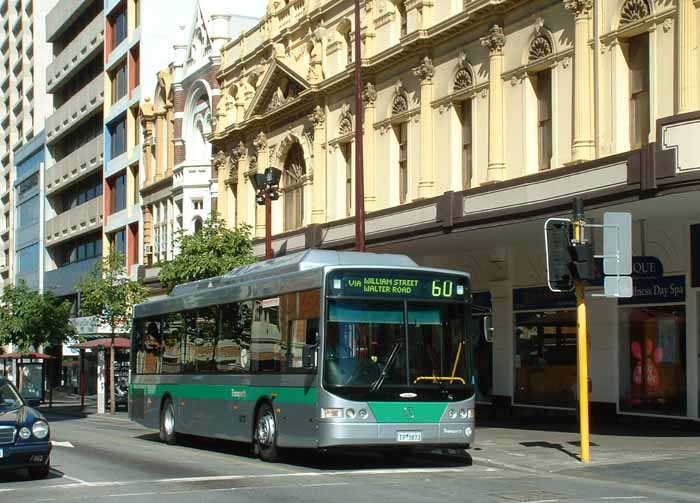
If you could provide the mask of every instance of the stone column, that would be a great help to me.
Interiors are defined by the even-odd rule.
[[[326,115],[324,109],[318,104],[313,111],[307,116],[313,127],[313,164],[312,171],[313,175],[312,196],[312,223],[324,223],[326,220],[326,176],[327,168],[324,150]]]
[[[420,81],[420,104],[421,114],[420,118],[421,124],[420,169],[418,189],[418,198],[427,198],[434,195],[435,181],[435,168],[433,160],[433,138],[432,115],[432,104],[433,78],[435,71],[434,66],[431,59],[426,56],[418,67],[414,68],[413,72]]]
[[[152,170],[154,182],[162,179],[164,171],[163,167],[165,166],[166,160],[164,155],[164,148],[162,144],[165,141],[167,145],[167,138],[165,138],[165,122],[166,118],[164,113],[156,115],[155,150],[155,169]]]
[[[223,151],[217,152],[212,161],[213,175],[215,174],[219,189],[218,194],[216,211],[219,215],[226,223],[229,228],[234,226],[227,220],[228,216],[228,200],[226,188],[226,181],[228,178],[228,159]],[[212,207],[212,213],[214,213],[214,209]]]
[[[174,115],[172,107],[168,107],[166,110],[165,118],[167,130],[167,158],[163,169],[164,177],[168,176],[172,173],[174,165],[175,155],[174,128]]]
[[[693,0],[678,0],[679,18],[679,112],[682,113],[696,110],[700,106],[698,95],[698,52],[700,48],[700,39],[696,20],[700,6],[700,2],[695,2],[698,8],[694,6]]]
[[[251,215],[248,214],[249,194],[249,183],[246,179],[247,165],[247,149],[242,140],[232,151],[232,161],[231,171],[236,170],[238,175],[237,188],[236,215],[237,213],[236,226],[242,223],[251,224]]]
[[[593,126],[593,82],[591,78],[592,64],[589,42],[591,31],[591,13],[593,5],[593,0],[564,0],[565,7],[573,12],[575,16],[574,83],[574,127],[572,145],[572,158],[573,162],[590,160],[595,157],[595,146]]]
[[[489,71],[490,75],[489,92],[489,153],[487,177],[488,182],[499,181],[505,179],[506,173],[504,146],[503,87],[502,73],[503,69],[503,48],[505,44],[505,37],[502,27],[498,25],[493,25],[486,36],[481,39],[482,45],[488,48],[490,52]]]
[[[256,150],[257,162],[257,171],[260,173],[264,172],[268,165],[267,136],[261,131],[254,140],[253,144]],[[255,235],[256,238],[265,238],[265,207],[261,205],[256,204]]]
[[[365,211],[370,212],[376,210],[376,189],[377,167],[375,161],[376,156],[375,151],[375,135],[373,126],[376,119],[376,108],[375,104],[377,97],[377,93],[373,83],[369,82],[365,84],[363,91],[363,101],[365,106],[363,131],[364,141],[364,175]]]
[[[173,83],[173,95],[174,109],[173,132],[174,138],[173,142],[174,154],[173,165],[168,168],[171,168],[185,160],[185,145],[183,137],[183,124],[184,118],[185,96],[181,83]]]

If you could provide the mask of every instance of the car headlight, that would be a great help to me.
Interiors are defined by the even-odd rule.
[[[31,431],[26,427],[22,427],[19,431],[19,435],[21,439],[25,440],[29,439],[31,435]]]
[[[49,433],[49,425],[45,421],[39,420],[34,423],[32,427],[32,432],[35,437],[39,439],[43,439],[47,437]]]

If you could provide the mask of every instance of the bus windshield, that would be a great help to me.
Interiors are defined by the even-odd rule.
[[[408,393],[418,395],[412,399],[431,401],[440,400],[463,400],[471,396],[470,373],[470,350],[466,333],[466,306],[462,303],[434,303],[420,302],[330,299],[329,303],[324,358],[324,385],[329,391],[349,399],[362,400],[399,400]]]

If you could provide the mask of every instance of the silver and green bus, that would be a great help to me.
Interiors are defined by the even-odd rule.
[[[177,286],[168,297],[135,306],[134,314],[129,412],[131,419],[149,428],[160,430],[161,440],[173,444],[181,433],[251,443],[264,461],[276,460],[280,448],[390,447],[413,446],[468,448],[474,438],[474,383],[470,327],[471,299],[469,275],[461,272],[420,267],[407,256],[383,254],[311,250],[241,267],[226,275]]]

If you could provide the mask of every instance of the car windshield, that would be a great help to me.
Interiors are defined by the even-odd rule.
[[[13,386],[9,382],[0,383],[0,413],[2,413],[17,409],[23,405],[22,399]]]
[[[458,303],[406,303],[402,301],[348,300],[332,299],[329,303],[324,360],[324,384],[331,391],[347,398],[356,399],[397,399],[399,393],[414,392],[422,399],[464,399],[471,395],[469,378],[470,350],[467,346],[465,305]]]

